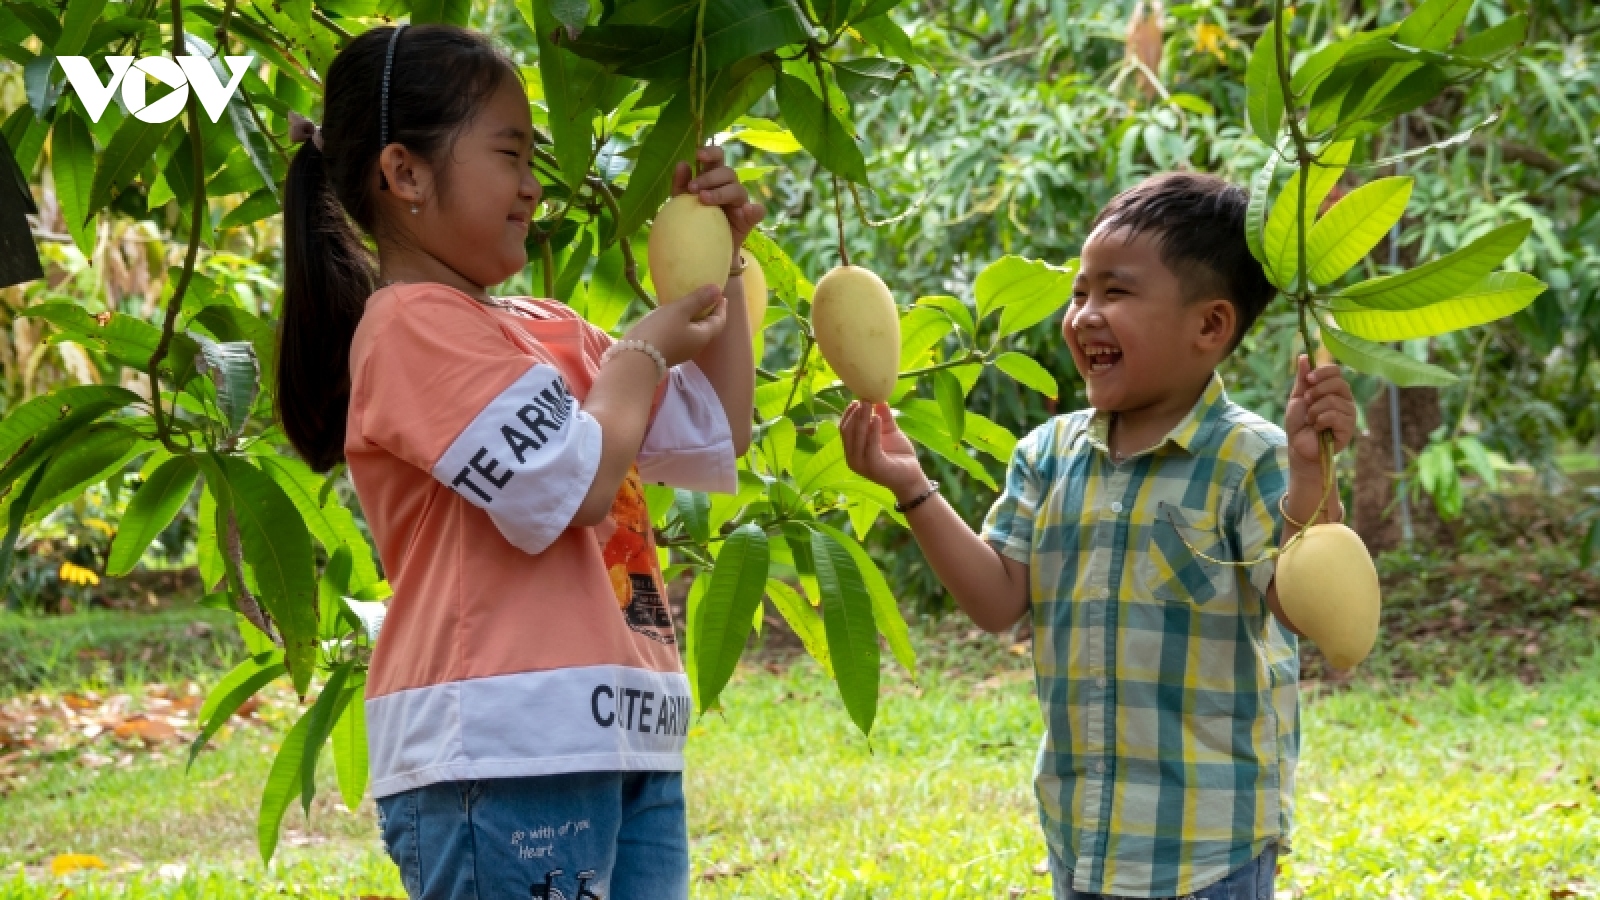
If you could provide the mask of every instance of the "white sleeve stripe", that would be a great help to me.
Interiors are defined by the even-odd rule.
[[[731,429],[722,403],[710,381],[693,362],[672,368],[666,393],[640,449],[638,464],[641,477],[647,482],[662,483],[688,489],[732,494],[738,491],[737,461],[734,454]]]
[[[433,476],[468,502],[487,512],[510,543],[529,553],[540,553],[567,528],[587,492],[599,463],[601,435],[599,423],[578,407],[557,369],[547,364],[535,364],[508,388],[489,402],[458,436],[434,466]]]

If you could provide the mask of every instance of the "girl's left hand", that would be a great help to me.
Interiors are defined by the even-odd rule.
[[[747,191],[734,170],[725,164],[723,151],[720,147],[706,146],[698,149],[696,156],[700,171],[700,175],[693,175],[687,163],[679,162],[675,168],[672,187],[672,195],[692,192],[698,194],[701,204],[722,207],[728,219],[736,250],[764,216],[764,208],[758,203],[751,202]]]
[[[1325,365],[1312,369],[1307,357],[1303,354],[1298,357],[1295,383],[1287,405],[1284,427],[1292,452],[1290,457],[1291,471],[1303,468],[1320,476],[1319,432],[1326,430],[1333,433],[1335,453],[1340,452],[1348,446],[1353,437],[1356,423],[1356,405],[1350,388],[1338,365]]]

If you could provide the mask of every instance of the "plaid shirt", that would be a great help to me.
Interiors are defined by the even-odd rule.
[[[1109,415],[1088,410],[1056,417],[1018,442],[1002,493],[987,516],[982,535],[998,551],[1029,566],[1038,697],[1047,727],[1034,780],[1046,838],[1073,874],[1074,891],[1165,898],[1203,889],[1249,861],[1274,840],[1287,849],[1298,738],[1298,643],[1271,615],[1264,600],[1275,566],[1223,567],[1199,558],[1179,536],[1207,555],[1224,560],[1253,559],[1278,542],[1277,500],[1287,488],[1286,440],[1282,430],[1229,401],[1216,375],[1189,415],[1156,446],[1115,465],[1108,450]]]

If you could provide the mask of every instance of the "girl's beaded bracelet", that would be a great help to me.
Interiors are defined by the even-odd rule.
[[[626,339],[614,343],[606,349],[602,355],[601,362],[602,366],[616,355],[626,351],[639,351],[649,356],[656,363],[658,374],[658,382],[665,378],[669,368],[662,354],[648,341],[636,339]]]
[[[893,506],[896,512],[903,514],[921,505],[940,489],[939,481],[929,481],[929,488],[916,497],[903,503],[898,502]]]

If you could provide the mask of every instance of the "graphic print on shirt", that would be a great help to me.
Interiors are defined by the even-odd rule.
[[[528,553],[540,553],[568,527],[599,462],[600,425],[578,406],[558,368],[537,363],[480,411],[434,465],[432,475],[474,506],[485,510],[510,543]]]
[[[618,491],[607,524],[612,530],[606,535],[604,526],[596,531],[617,603],[629,628],[650,639],[665,644],[675,644],[674,632],[657,571],[657,561],[650,537],[651,522],[641,479],[637,467],[632,466]]]

